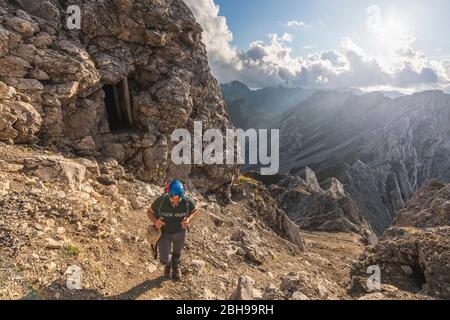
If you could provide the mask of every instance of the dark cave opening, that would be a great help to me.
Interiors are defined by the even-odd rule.
[[[114,85],[106,84],[102,87],[105,94],[104,102],[107,114],[108,121],[111,132],[115,132],[126,129],[129,129],[133,127],[133,121],[132,117],[130,96],[127,78]]]
[[[426,285],[426,279],[424,270],[420,267],[419,266],[415,266],[413,269],[413,278],[414,283],[419,291],[422,289],[423,285]]]

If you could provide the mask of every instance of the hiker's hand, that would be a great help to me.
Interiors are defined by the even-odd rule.
[[[185,229],[189,226],[190,222],[190,218],[185,217],[181,223],[182,227]]]
[[[154,224],[156,228],[156,229],[160,230],[165,224],[165,223],[161,218],[157,220],[156,221]]]

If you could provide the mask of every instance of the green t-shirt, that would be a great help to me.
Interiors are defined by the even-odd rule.
[[[183,230],[181,223],[184,218],[196,208],[196,204],[193,200],[186,196],[181,199],[177,207],[173,207],[170,202],[169,194],[163,194],[154,201],[151,206],[152,210],[158,218],[163,218],[165,224],[161,229],[163,233],[175,233],[179,232]]]

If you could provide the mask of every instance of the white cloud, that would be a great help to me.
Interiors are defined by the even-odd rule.
[[[291,42],[293,41],[293,37],[292,34],[286,33],[285,32],[281,38],[281,40],[287,42]]]
[[[225,17],[219,16],[219,7],[215,5],[213,0],[184,0],[185,2],[190,8],[197,21],[204,28],[203,39],[208,49],[209,57],[216,61],[223,63],[228,63],[232,64],[237,62],[237,49],[232,47],[231,43],[233,39],[233,34],[229,29]]]
[[[320,54],[320,59],[324,61],[328,61],[335,67],[345,67],[348,63],[348,61],[344,55],[336,51],[332,50],[328,51],[325,51]]]
[[[450,78],[450,60],[445,60],[442,62],[442,66],[443,72],[449,80]]]
[[[304,22],[296,20],[291,20],[284,24],[285,26],[293,28],[309,29],[312,27]]]
[[[219,16],[219,7],[214,4],[213,0],[185,0],[199,23],[204,27],[203,39],[206,45],[211,69],[220,82],[228,82],[234,80],[242,81],[251,87],[261,87],[278,85],[329,88],[355,87],[362,88],[379,87],[426,88],[439,88],[450,87],[450,58],[444,61],[430,60],[422,51],[413,49],[414,37],[406,37],[397,43],[397,48],[391,57],[371,57],[348,37],[342,39],[340,45],[337,49],[314,53],[305,57],[299,56],[294,56],[290,45],[294,38],[289,32],[282,35],[274,34],[268,34],[266,40],[258,40],[251,43],[248,50],[242,51],[232,45],[233,36],[224,17]],[[291,25],[302,25],[293,21]]]

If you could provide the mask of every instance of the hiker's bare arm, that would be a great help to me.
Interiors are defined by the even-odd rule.
[[[162,219],[158,219],[155,215],[151,208],[149,208],[147,212],[148,217],[153,224],[154,224],[157,229],[159,229],[165,224]]]
[[[149,208],[147,212],[147,215],[151,222],[154,223],[158,220],[155,215],[151,208]]]
[[[182,227],[185,228],[188,226],[197,213],[197,209],[194,209],[182,222]]]

